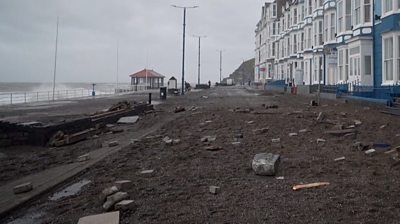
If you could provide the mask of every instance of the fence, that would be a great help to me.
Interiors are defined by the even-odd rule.
[[[53,101],[53,91],[40,91],[36,92],[10,92],[0,93],[0,105],[7,105],[24,103],[41,102],[49,102]],[[65,90],[56,90],[54,93],[54,100],[61,100],[77,98],[88,97],[92,97],[92,89],[67,89]],[[100,96],[116,94],[120,94],[132,92],[136,92],[143,91],[147,90],[146,86],[142,85],[134,86],[116,88],[112,88],[95,90],[95,96]]]

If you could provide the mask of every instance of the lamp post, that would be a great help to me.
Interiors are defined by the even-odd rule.
[[[201,56],[200,58],[201,54],[201,38],[206,38],[206,36],[199,36],[193,35],[193,37],[198,38],[198,85],[200,85],[200,70],[201,62],[200,64],[201,58],[200,60]]]
[[[225,50],[217,50],[219,51],[220,61],[220,85],[222,81],[222,52]]]
[[[54,102],[55,98],[55,85],[56,81],[57,65],[57,60],[58,44],[59,27],[59,17],[57,17],[57,26],[56,33],[55,54],[54,65],[53,82],[52,101],[53,100]]]
[[[183,48],[182,65],[182,89],[181,94],[184,95],[185,86],[184,71],[185,65],[184,67],[185,59],[185,38],[186,20],[186,9],[191,9],[199,7],[197,6],[193,6],[187,7],[182,6],[172,5],[172,7],[183,9],[184,12],[183,17]]]

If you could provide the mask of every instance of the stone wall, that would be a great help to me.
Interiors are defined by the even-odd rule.
[[[32,145],[45,146],[49,140],[57,131],[61,131],[66,134],[70,134],[82,131],[91,128],[95,128],[97,124],[109,124],[117,122],[121,117],[128,116],[138,115],[153,109],[153,105],[143,104],[137,104],[133,109],[114,113],[105,116],[101,116],[94,119],[91,117],[85,117],[60,123],[38,126],[32,126],[16,123],[11,123],[3,121],[0,121],[0,147],[6,147],[14,145]]]

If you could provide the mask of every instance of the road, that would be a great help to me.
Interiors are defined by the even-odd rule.
[[[11,214],[4,222],[35,216],[38,223],[76,223],[80,217],[103,212],[98,197],[103,189],[110,186],[117,180],[128,179],[133,181],[133,186],[127,191],[136,204],[136,209],[121,212],[121,223],[398,223],[400,211],[399,187],[400,181],[397,153],[385,154],[389,150],[400,145],[400,124],[398,117],[382,114],[379,107],[347,103],[340,100],[321,100],[321,107],[308,106],[311,98],[255,91],[237,87],[222,87],[187,94],[183,97],[173,97],[156,107],[156,113],[148,114],[133,126],[123,126],[125,132],[120,135],[99,137],[116,140],[126,139],[145,127],[151,127],[169,118],[165,123],[133,145],[120,150],[58,188]],[[281,162],[276,177],[256,176],[251,167],[251,161],[256,153],[269,152],[281,155]],[[92,181],[77,194],[54,201],[48,200],[54,193],[82,180]],[[291,190],[295,184],[322,182],[331,183],[325,187],[296,191]],[[330,135],[327,131],[352,128],[356,120],[362,121],[354,129],[356,134],[344,136]],[[388,149],[376,148],[377,152],[369,155],[353,145],[359,141],[367,150],[382,143],[389,144]],[[180,144],[166,145],[162,140],[165,136],[180,140]],[[202,142],[201,137],[216,135],[216,141],[209,143]],[[209,186],[220,186],[220,192],[215,195],[209,193]],[[186,111],[179,113],[172,112],[176,106],[186,107]],[[267,127],[269,131],[261,135],[253,130]],[[207,151],[206,146],[215,146],[221,150]],[[155,170],[150,174],[142,174],[141,170]],[[280,138],[280,143],[271,143],[275,138]],[[244,138],[235,139],[239,132]],[[317,143],[317,139],[324,139],[324,142]],[[289,133],[298,133],[290,138]],[[344,156],[345,160],[334,160]],[[274,105],[279,108],[265,108]],[[76,151],[82,150],[77,145]]]

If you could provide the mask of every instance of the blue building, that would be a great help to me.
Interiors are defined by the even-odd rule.
[[[398,85],[400,84],[400,0],[376,0],[374,3],[374,55],[374,87]]]

